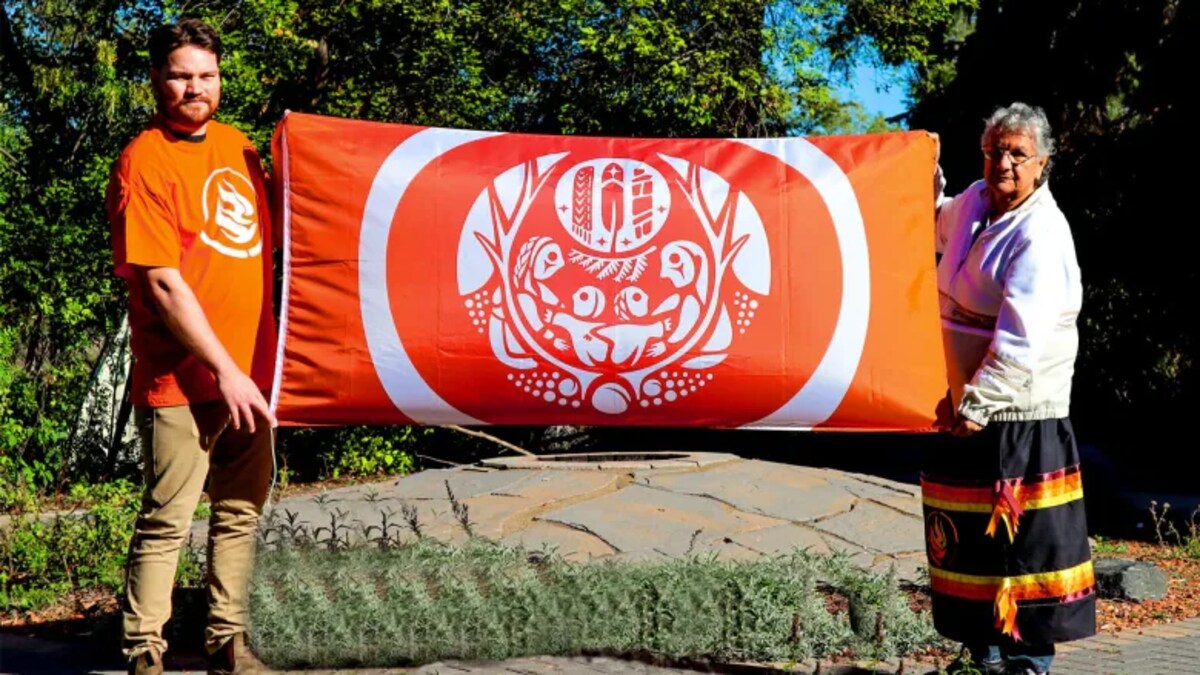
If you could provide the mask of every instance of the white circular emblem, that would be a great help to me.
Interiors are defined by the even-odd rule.
[[[520,230],[529,208],[555,164],[569,154],[564,152],[530,159],[501,173],[476,201],[462,227],[458,253],[458,294],[477,331],[487,335],[495,357],[511,369],[508,381],[547,405],[581,407],[618,416],[639,406],[663,405],[698,393],[714,375],[703,371],[724,359],[723,350],[759,308],[755,298],[741,293],[734,308],[715,301],[724,274],[738,277],[752,292],[764,293],[761,274],[770,274],[770,254],[738,255],[733,246],[753,247],[762,225],[751,201],[712,171],[660,154],[678,175],[690,208],[714,235],[707,241],[663,235],[672,195],[666,179],[656,168],[630,158],[599,158],[568,167],[555,186],[554,209],[565,238]],[[409,137],[393,150],[377,172],[364,209],[359,252],[360,309],[371,357],[382,386],[398,409],[416,422],[482,424],[444,400],[417,370],[398,333],[389,298],[387,249],[397,207],[416,176],[450,150],[497,134],[428,128]],[[823,151],[803,138],[734,141],[775,158],[805,176],[821,196],[833,221],[842,263],[842,301],[830,343],[811,377],[792,398],[773,412],[746,426],[804,428],[821,423],[836,411],[855,376],[865,340],[870,308],[870,266],[861,212],[848,176]],[[721,224],[723,214],[734,214],[748,220]],[[685,362],[671,362],[672,354],[698,354]],[[558,282],[571,275],[578,278],[565,286]],[[724,202],[729,211],[707,208]]]
[[[249,258],[259,256],[262,246],[255,190],[249,178],[231,168],[225,167],[212,172],[205,182],[202,194],[202,210],[205,226],[199,237],[203,242],[224,255],[237,258]]]

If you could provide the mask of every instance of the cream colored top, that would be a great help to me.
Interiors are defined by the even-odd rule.
[[[1067,417],[1078,342],[1077,319],[1082,303],[1082,284],[1070,227],[1045,183],[1019,206],[991,223],[987,217],[987,187],[981,179],[954,198],[946,198],[939,170],[936,230],[940,308],[952,399],[960,415],[975,422],[1052,419]]]

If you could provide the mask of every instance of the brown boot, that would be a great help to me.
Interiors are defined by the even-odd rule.
[[[164,671],[161,655],[152,649],[150,649],[139,654],[129,661],[127,673],[130,675],[163,675]]]
[[[214,652],[208,655],[208,675],[248,675],[262,673],[261,665],[250,651],[244,633],[237,633],[225,642]]]

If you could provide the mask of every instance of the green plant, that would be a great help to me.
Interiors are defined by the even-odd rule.
[[[406,502],[401,505],[401,512],[406,525],[416,538],[420,539],[424,537],[423,531],[419,519],[418,508]]]
[[[1124,542],[1114,541],[1102,536],[1096,536],[1093,552],[1099,555],[1121,555],[1126,553],[1128,547]]]
[[[1157,500],[1151,500],[1149,509],[1154,525],[1156,539],[1159,545],[1170,549],[1169,555],[1173,557],[1181,557],[1195,559],[1200,559],[1200,507],[1196,508],[1182,523],[1183,533],[1176,525],[1173,519],[1168,515],[1171,507],[1170,503],[1164,502],[1160,512]]]
[[[404,475],[413,469],[412,447],[426,430],[413,427],[400,427],[392,430],[369,431],[357,429],[349,432],[343,437],[342,444],[334,453],[332,459],[332,476],[336,478],[341,475]]]
[[[290,485],[294,475],[294,471],[285,464],[277,468],[277,475],[278,487],[281,489],[285,489]]]
[[[984,672],[974,660],[970,651],[966,649],[962,649],[953,666],[955,675],[985,675]],[[939,675],[946,675],[947,671],[939,665],[938,670]]]
[[[115,590],[122,583],[125,558],[139,502],[136,485],[122,480],[108,485],[77,488],[71,495],[91,502],[86,511],[78,511],[46,517],[36,513],[17,517],[4,529],[0,529],[0,608],[35,609],[46,606],[71,589],[101,587]]]
[[[836,552],[823,560],[823,569],[831,587],[845,596],[847,601],[849,625],[855,637],[855,652],[868,658],[881,659],[908,653],[918,646],[936,642],[938,638],[932,627],[930,617],[912,612],[908,605],[907,596],[899,589],[894,568],[882,574],[860,569],[852,564],[848,554]]]
[[[212,514],[211,505],[206,502],[202,501],[197,504],[193,517],[193,520],[199,520],[208,519]]]
[[[531,552],[474,539],[460,549],[424,539],[383,549],[376,546],[333,551],[313,547],[269,549],[260,555],[252,588],[252,622],[255,642],[264,661],[280,667],[394,666],[452,658],[497,659],[533,654],[566,654],[587,651],[620,654],[648,652],[672,658],[795,660],[825,656],[847,645],[848,628],[825,610],[823,597],[813,592],[815,567],[812,559],[783,557],[768,563],[724,563],[705,557],[654,565],[612,564],[571,565],[546,552]]]
[[[186,588],[202,588],[206,579],[206,566],[205,559],[201,551],[189,535],[187,542],[182,547],[176,572],[176,582],[179,587]]]
[[[435,432],[433,427],[403,426],[379,427],[352,426],[333,429],[288,429],[280,438],[281,467],[277,476],[282,486],[296,479],[311,480],[349,476],[402,475],[413,471],[415,451]]]
[[[469,513],[469,505],[464,502],[460,502],[456,497],[450,485],[449,480],[445,480],[444,484],[455,518],[468,537],[473,538],[477,537]]]
[[[0,455],[0,512],[16,514],[26,513],[37,510],[39,495],[22,471],[18,469],[14,460],[6,455]]]
[[[363,527],[355,544],[340,529],[334,512],[329,525],[307,523],[290,514],[265,518],[251,598],[251,624],[259,656],[275,667],[388,667],[450,659],[499,659],[532,654],[647,653],[667,658],[727,661],[798,661],[849,652],[872,659],[935,643],[927,615],[912,613],[891,575],[875,575],[853,567],[845,557],[828,558],[803,551],[747,562],[724,562],[708,554],[660,563],[566,563],[553,551],[531,551],[473,536],[460,548],[425,537],[407,536],[393,511],[381,511],[382,524]],[[841,589],[855,589],[882,617],[882,639],[873,621],[865,639],[855,634],[845,613],[831,614],[817,579],[836,576]],[[415,511],[404,504],[401,518],[414,533],[421,530]]]

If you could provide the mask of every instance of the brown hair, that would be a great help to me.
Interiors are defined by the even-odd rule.
[[[222,53],[221,41],[216,31],[205,23],[197,19],[183,19],[175,23],[162,25],[151,34],[148,47],[151,67],[157,69],[164,67],[168,57],[176,49],[191,45],[212,52],[219,61]]]

